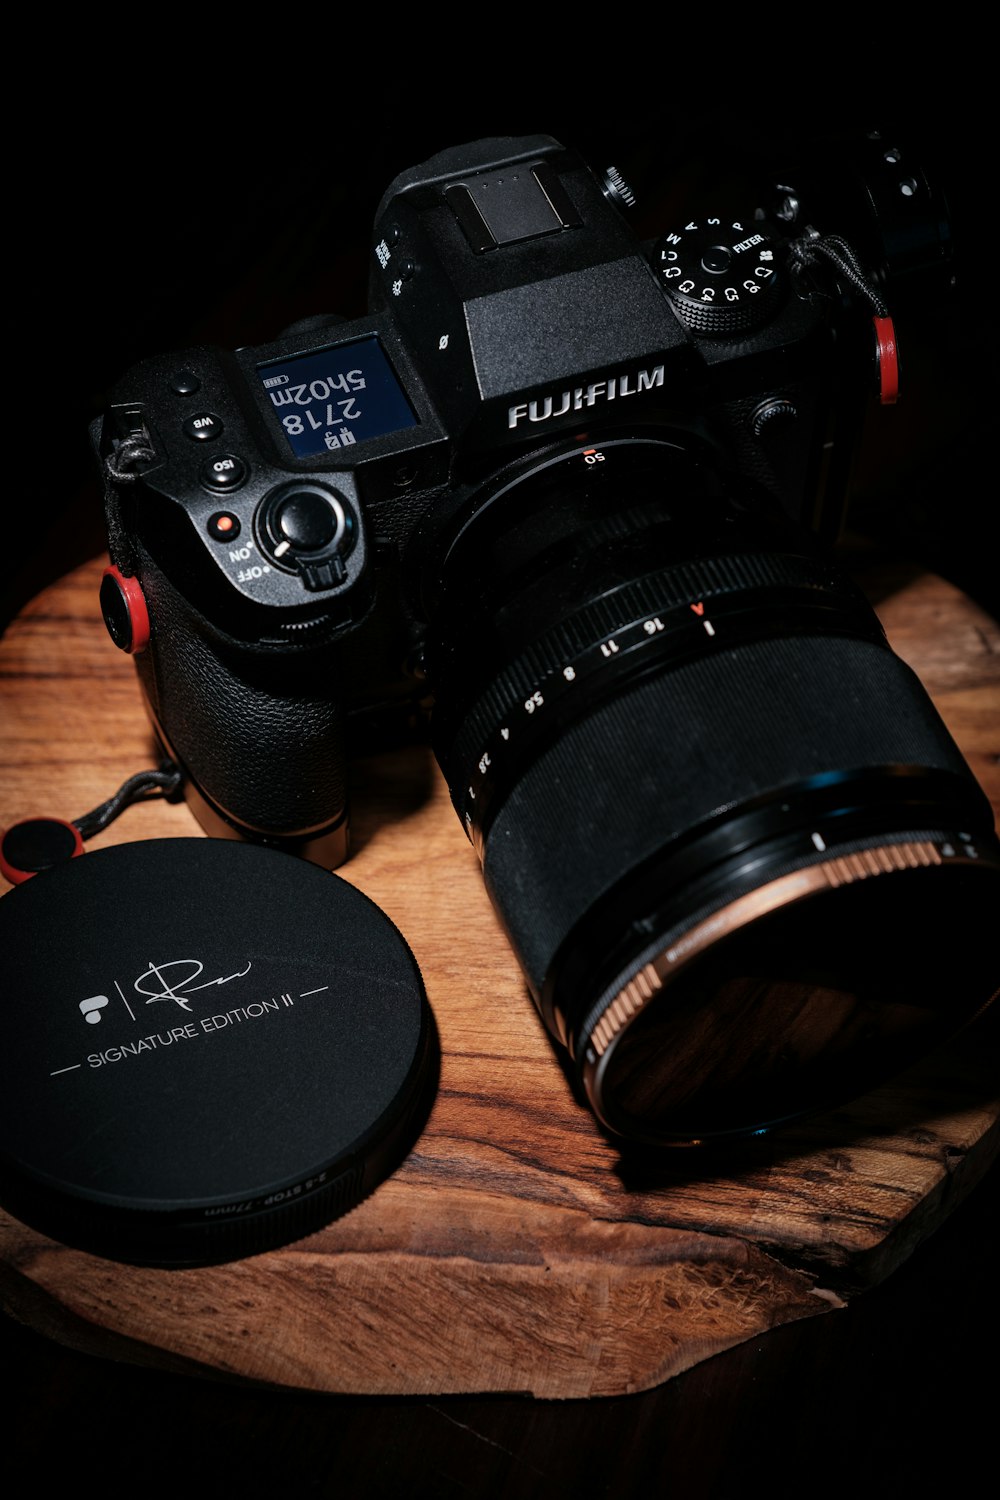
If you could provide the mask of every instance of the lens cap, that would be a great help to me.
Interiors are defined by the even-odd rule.
[[[211,1265],[259,1253],[311,1234],[358,1204],[398,1165],[420,1132],[433,1098],[439,1058],[436,1031],[416,961],[398,930],[374,903],[342,878],[290,855],[250,844],[199,838],[153,840],[96,850],[27,881],[0,900],[0,1204],[21,1221],[70,1246],[125,1263],[164,1267]]]

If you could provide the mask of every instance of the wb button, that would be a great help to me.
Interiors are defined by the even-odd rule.
[[[193,415],[185,420],[183,424],[184,433],[193,440],[199,442],[215,440],[223,431],[223,423],[221,418],[212,412],[201,412]]]

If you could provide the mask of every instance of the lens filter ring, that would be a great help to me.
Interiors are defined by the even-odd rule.
[[[732,871],[730,889],[719,905],[697,909],[697,886],[686,891],[689,916],[661,934],[600,997],[574,1036],[581,1085],[597,1118],[612,1135],[652,1145],[695,1146],[762,1134],[796,1119],[847,1103],[886,1081],[968,1024],[996,998],[1000,978],[982,940],[988,913],[1000,896],[1000,859],[995,840],[959,831],[869,839],[828,846],[816,831],[814,849],[791,864],[758,854],[762,870],[750,888]],[[934,921],[945,891],[961,901],[960,915],[948,931]]]

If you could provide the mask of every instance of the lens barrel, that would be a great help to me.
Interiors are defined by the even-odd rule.
[[[877,617],[855,582],[747,480],[727,475],[685,446],[639,435],[539,456],[475,494],[452,525],[437,568],[428,663],[434,698],[434,748],[539,1011],[599,1120],[615,1137],[678,1146],[749,1135],[847,1100],[880,1083],[958,1029],[993,999],[999,982],[992,928],[1000,902],[1000,853],[990,805],[916,676],[889,648]]]

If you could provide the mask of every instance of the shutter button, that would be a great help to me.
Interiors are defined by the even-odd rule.
[[[281,567],[298,574],[304,587],[312,592],[338,586],[347,577],[344,559],[356,541],[356,523],[352,512],[336,493],[319,484],[297,481],[275,491],[265,499],[258,513],[257,534],[262,550]]]
[[[277,527],[288,546],[302,552],[315,552],[326,548],[336,535],[341,519],[327,500],[315,492],[303,491],[291,495],[279,505],[276,516]]]

